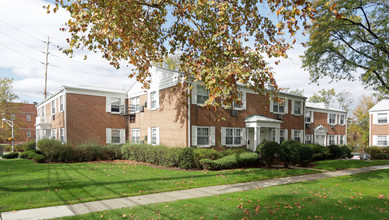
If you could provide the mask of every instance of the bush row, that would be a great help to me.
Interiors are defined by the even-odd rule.
[[[327,160],[330,159],[350,158],[352,157],[351,152],[352,152],[350,147],[346,146],[342,146],[332,145],[328,146],[328,147],[315,144],[308,144],[304,145],[310,147],[313,151],[313,161]]]
[[[121,151],[119,146],[111,145],[107,145],[101,146],[97,144],[93,143],[87,143],[74,146],[69,144],[63,144],[56,140],[48,139],[44,139],[37,142],[37,144],[39,149],[45,157],[47,161],[52,162],[82,162],[99,160],[103,160],[122,159]]]
[[[244,167],[257,165],[258,163],[258,154],[256,153],[245,152],[243,153],[235,153],[221,158],[216,160],[206,159],[201,159],[200,162],[203,168],[207,169],[208,170],[214,170],[231,169]]]
[[[366,152],[371,155],[371,159],[389,159],[389,146],[387,147],[377,147],[373,146],[366,149]]]

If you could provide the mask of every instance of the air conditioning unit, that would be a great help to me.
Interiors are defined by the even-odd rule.
[[[331,129],[334,129],[335,127],[335,125],[331,125]]]
[[[55,115],[52,115],[52,120],[55,120]]]
[[[144,112],[144,110],[145,106],[140,106],[140,112]]]
[[[231,116],[233,116],[237,117],[238,115],[238,111],[233,109],[231,111]]]
[[[277,114],[276,117],[278,120],[282,120],[283,119],[283,115],[281,114]]]

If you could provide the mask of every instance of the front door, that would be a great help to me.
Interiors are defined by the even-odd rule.
[[[320,145],[325,146],[325,135],[316,135],[315,138],[315,144],[319,144]]]
[[[254,135],[254,128],[247,128],[247,149],[252,150],[250,151],[254,151],[255,150]]]

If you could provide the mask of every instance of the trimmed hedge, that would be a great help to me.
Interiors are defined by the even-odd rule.
[[[36,141],[34,140],[32,140],[22,145],[23,150],[26,151],[32,150],[36,150]]]
[[[303,146],[305,146],[310,147],[313,151],[313,161],[317,161],[329,159],[331,157],[330,153],[330,149],[327,147],[321,145],[315,144],[307,144]]]
[[[351,158],[352,156],[352,151],[349,147],[344,145],[345,146],[341,146],[340,149],[342,153],[341,159],[342,158]]]
[[[330,154],[330,159],[336,159],[341,158],[343,154],[342,151],[339,146],[335,145],[332,145],[328,146]]]
[[[378,147],[374,146],[372,147],[368,147],[365,151],[371,155],[371,159],[389,159],[389,146],[387,147]]]
[[[278,150],[277,151],[279,158],[283,163],[285,168],[289,168],[289,164],[295,165],[299,163],[300,163],[300,155],[299,153],[300,143],[294,140],[284,140],[280,145]]]
[[[2,155],[2,158],[7,159],[13,159],[18,158],[19,153],[17,152],[13,152],[6,154]]]
[[[34,153],[32,157],[33,161],[38,163],[42,163],[46,161],[46,160],[45,156],[40,154]]]
[[[224,157],[230,155],[237,153],[241,153],[248,152],[246,149],[240,148],[236,148],[218,151],[214,149],[195,148],[193,151],[193,157],[195,165],[198,169],[203,169],[203,168],[200,162],[203,158],[204,159],[216,160]]]
[[[216,170],[229,169],[240,168],[249,166],[253,166],[258,164],[258,157],[257,153],[247,152],[245,153],[236,153],[216,160],[206,159],[202,159],[200,162],[203,167],[208,170]]]
[[[313,157],[313,151],[310,147],[304,146],[300,146],[298,150],[299,153],[300,163],[303,166],[308,166],[308,164],[312,161]]]

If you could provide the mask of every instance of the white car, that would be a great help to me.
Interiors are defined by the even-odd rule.
[[[354,154],[353,155],[351,158],[353,160],[361,160],[361,155],[358,153]]]

